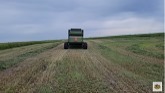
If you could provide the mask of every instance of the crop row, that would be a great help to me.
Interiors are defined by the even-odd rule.
[[[45,41],[37,41],[23,42],[14,42],[4,43],[0,43],[0,50],[8,49],[18,47],[32,45],[37,44],[50,43],[56,42],[58,40],[49,40]]]

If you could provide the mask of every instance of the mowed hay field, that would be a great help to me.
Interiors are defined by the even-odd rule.
[[[88,44],[88,49],[63,49],[63,41],[56,41],[48,43],[36,44],[31,45],[12,48],[8,49],[0,50],[0,93],[152,93],[152,82],[157,81],[162,81],[164,85],[164,33],[160,33],[156,34],[139,35],[129,36],[123,36],[109,37],[97,38],[85,39]]]

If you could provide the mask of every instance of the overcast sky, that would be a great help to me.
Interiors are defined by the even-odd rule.
[[[67,38],[68,29],[73,28],[80,28],[84,29],[85,33],[85,37],[107,36],[118,35],[133,34],[144,33],[148,33],[163,32],[164,20],[164,0],[0,0],[0,42],[26,41],[41,40],[63,39]]]

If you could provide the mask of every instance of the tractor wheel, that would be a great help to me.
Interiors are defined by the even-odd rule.
[[[64,45],[64,49],[68,49],[68,42],[65,42]]]
[[[85,41],[83,44],[83,49],[87,49],[87,43]]]

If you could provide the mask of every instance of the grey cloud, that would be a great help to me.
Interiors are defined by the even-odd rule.
[[[32,40],[55,39],[60,39],[67,38],[67,30],[72,27],[79,27],[85,29],[85,36],[88,37],[99,36],[112,35],[127,34],[140,33],[163,32],[163,23],[162,19],[164,19],[163,8],[162,0],[104,0],[90,0],[86,1],[82,0],[46,0],[48,1],[42,0],[9,0],[7,1],[0,1],[0,42],[13,40],[17,41],[21,40]]]

